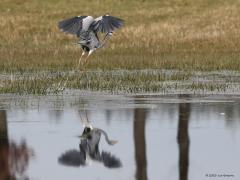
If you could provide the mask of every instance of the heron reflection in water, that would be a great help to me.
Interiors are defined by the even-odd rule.
[[[77,166],[83,166],[88,165],[88,162],[92,160],[95,161],[103,163],[104,166],[110,168],[114,168],[121,167],[121,161],[109,152],[104,151],[100,152],[99,147],[101,137],[102,133],[105,137],[106,142],[110,145],[114,145],[118,142],[115,140],[110,140],[107,134],[104,130],[97,128],[93,128],[91,124],[89,122],[88,118],[84,119],[81,118],[82,121],[84,126],[84,129],[81,135],[79,136],[80,138],[79,150],[74,149],[66,151],[66,152],[62,154],[59,158],[59,163],[64,164],[62,165]]]

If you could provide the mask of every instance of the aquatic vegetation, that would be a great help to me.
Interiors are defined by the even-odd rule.
[[[75,89],[97,91],[104,91],[112,93],[177,93],[194,93],[198,92],[203,93],[216,92],[220,93],[227,92],[236,92],[240,89],[240,84],[239,80],[240,74],[227,72],[214,73],[188,72],[181,71],[159,70],[140,70],[136,71],[128,70],[120,70],[116,71],[69,71],[56,73],[48,72],[40,73],[38,74],[34,73],[14,75],[2,75],[0,82],[0,93],[34,94],[47,94],[60,93],[66,90],[73,90]]]

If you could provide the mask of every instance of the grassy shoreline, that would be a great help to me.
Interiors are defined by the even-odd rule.
[[[0,74],[0,93],[35,94],[52,94],[61,93],[70,90],[76,90],[103,91],[116,94],[117,93],[135,94],[144,93],[172,93],[176,92],[183,93],[198,93],[203,94],[214,93],[218,94],[227,93],[231,93],[238,94],[240,89],[240,73],[238,72],[227,71],[221,72],[216,71],[214,72],[190,72],[170,70],[148,70],[138,70],[134,71],[130,70],[108,71],[69,71],[54,73],[50,72],[17,74]]]
[[[80,56],[81,52],[80,48],[73,44],[78,40],[73,36],[64,34],[58,30],[57,23],[60,19],[82,14],[89,14],[95,16],[101,15],[107,12],[113,15],[123,18],[126,22],[124,28],[115,33],[106,48],[98,51],[90,58],[90,64],[85,68],[89,70],[100,69],[108,70],[119,69],[171,69],[208,71],[213,70],[240,70],[240,1],[206,0],[198,0],[194,1],[188,0],[164,0],[160,1],[156,0],[146,1],[127,0],[117,1],[118,0],[91,1],[73,0],[69,2],[52,0],[51,1],[27,0],[23,2],[18,0],[4,0],[1,2],[0,15],[0,72],[37,71],[49,70],[52,71],[71,70],[76,67],[76,62]]]
[[[57,84],[70,78],[73,83],[68,84],[67,88],[99,90],[120,90],[124,88],[131,92],[144,91],[153,92],[162,90],[169,85],[162,85],[163,82],[172,81],[184,84],[188,82],[189,75],[197,71],[205,72],[214,71],[240,71],[240,1],[208,0],[153,0],[149,1],[125,0],[113,0],[93,1],[73,0],[69,1],[43,0],[2,0],[0,8],[0,74],[34,73],[38,74],[45,71],[58,73],[59,72],[76,70],[77,61],[81,53],[81,49],[74,44],[77,40],[74,36],[64,34],[57,29],[57,22],[62,19],[77,15],[91,15],[96,16],[108,13],[125,19],[126,23],[124,27],[114,34],[107,48],[101,49],[91,56],[89,64],[83,68],[88,72],[93,71],[100,71],[107,72],[111,70],[137,70],[152,69],[156,70],[160,69],[182,71],[186,73],[176,80],[176,75],[167,79],[162,73],[152,74],[135,74],[135,78],[130,78],[128,74],[116,77],[116,81],[111,80],[107,84],[107,79],[115,77],[102,74],[100,78],[93,74],[81,78],[77,74],[69,76],[50,77],[46,76],[33,78],[28,77],[14,81],[1,79],[0,93],[7,92],[47,93],[49,88],[47,85]],[[226,89],[227,85],[215,85],[212,80],[212,84],[190,84],[189,88],[194,90],[195,87],[206,89],[212,89],[216,86],[220,89]]]

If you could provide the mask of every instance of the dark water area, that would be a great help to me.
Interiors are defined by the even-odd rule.
[[[148,180],[160,179],[167,180],[239,179],[240,179],[240,96],[218,96],[196,97],[184,95],[162,96],[130,96],[91,94],[57,97],[19,97],[5,96],[0,98],[0,180],[10,179],[51,180],[56,179],[63,180],[67,179],[112,180]],[[83,131],[83,119],[87,116],[93,128],[98,128],[106,132],[109,138],[118,141],[113,145],[109,145],[102,134],[100,141],[93,155],[79,146],[81,142],[80,136]]]

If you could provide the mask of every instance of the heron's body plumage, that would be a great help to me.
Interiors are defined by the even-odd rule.
[[[79,39],[78,45],[79,44],[81,45],[83,50],[87,52],[91,51],[89,50],[94,50],[99,48],[101,45],[101,44],[97,35],[97,34],[92,31],[84,31],[80,34]]]
[[[90,26],[94,21],[94,18],[92,16],[89,16],[85,17],[82,21],[82,31],[88,31]]]

